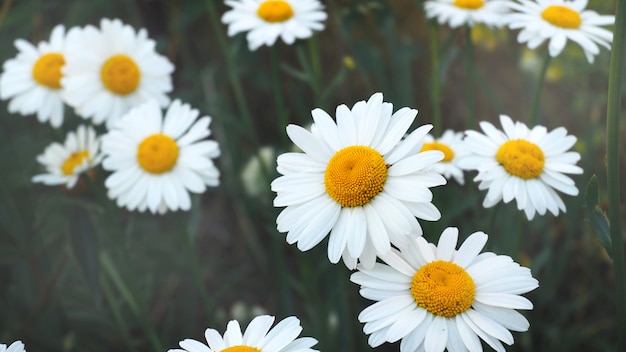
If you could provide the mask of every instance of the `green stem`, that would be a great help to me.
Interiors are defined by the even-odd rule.
[[[101,279],[101,285],[102,289],[107,301],[111,307],[111,311],[116,322],[118,326],[121,331],[122,337],[126,343],[131,352],[136,352],[137,350],[135,346],[129,333],[130,329],[129,329],[117,303],[112,290],[107,280]]]
[[[208,317],[213,315],[213,300],[211,299],[205,286],[200,264],[197,253],[194,247],[194,236],[183,226],[184,231],[187,233],[186,247],[187,249],[193,275],[197,285],[206,311],[205,313]]]
[[[531,115],[530,120],[530,127],[536,126],[539,121],[539,105],[541,95],[541,91],[545,81],[546,75],[549,65],[551,61],[551,56],[548,51],[546,51],[544,61],[541,68],[540,74],[537,80],[534,90],[532,105]]]
[[[438,23],[432,19],[427,22],[429,33],[431,57],[431,85],[432,87],[431,96],[433,108],[433,117],[434,133],[437,139],[441,135],[442,131],[441,102],[440,65],[438,35]]]
[[[279,66],[280,60],[278,50],[278,45],[273,45],[271,48],[271,58],[273,93],[275,104],[275,108],[278,118],[278,134],[281,138],[284,148],[289,144],[284,130],[287,126],[288,122],[287,112],[285,106],[280,77]]]
[[[102,267],[109,278],[128,304],[131,311],[140,324],[142,329],[147,336],[152,348],[156,352],[162,352],[164,349],[161,344],[156,333],[154,331],[149,325],[144,316],[139,305],[122,278],[114,263],[106,253],[101,253],[100,260]]]
[[[626,351],[626,300],[626,273],[623,248],[623,237],[621,227],[620,194],[619,159],[619,128],[621,105],[621,84],[623,80],[624,63],[626,59],[626,44],[624,36],[626,32],[626,0],[618,0],[616,4],[616,11],[613,42],[610,64],[607,109],[606,149],[608,204],[608,213],[612,243],[612,256],[615,273],[616,289],[618,340],[617,351]]]
[[[471,32],[472,28],[468,25],[465,29],[466,48],[465,57],[466,71],[467,75],[466,84],[467,110],[468,108],[468,121],[467,128],[474,128],[475,114],[475,106],[473,90],[474,80],[474,76],[473,57],[474,53],[473,44],[471,36]]]

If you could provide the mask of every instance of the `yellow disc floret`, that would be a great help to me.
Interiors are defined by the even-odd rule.
[[[73,153],[69,155],[62,165],[61,170],[64,175],[69,176],[73,175],[75,168],[83,164],[84,160],[89,160],[90,158],[89,152],[85,150],[81,150]]]
[[[163,134],[153,134],[144,139],[139,145],[137,152],[137,160],[141,168],[150,173],[159,174],[170,171],[176,164],[179,153],[179,148],[175,140],[168,136]]]
[[[538,177],[542,174],[545,161],[544,153],[536,144],[520,139],[515,140],[510,140],[501,145],[496,154],[496,159],[505,169],[510,174],[525,179],[529,179]]]
[[[387,167],[384,158],[379,152],[372,148],[365,146],[350,146],[336,152],[330,160],[327,165],[324,177],[324,182],[327,194],[331,197],[343,207],[355,207],[364,205],[370,202],[376,195],[382,191],[387,177]]]
[[[127,56],[122,54],[112,56],[106,60],[102,66],[100,73],[102,82],[107,89],[112,92],[119,95],[128,95],[136,90],[140,82],[141,74],[139,67],[134,60]]]
[[[273,23],[280,22],[284,22],[288,20],[293,17],[294,13],[293,9],[289,2],[281,0],[266,0],[259,6],[257,10],[257,14],[259,17],[267,22]]]
[[[483,0],[455,0],[453,4],[455,7],[472,10],[475,10],[483,7],[484,3]]]
[[[454,152],[448,145],[436,141],[428,143],[424,143],[423,148],[422,146],[421,152],[431,150],[436,150],[440,151],[444,153],[444,158],[440,161],[445,162],[450,162],[454,157]]]
[[[441,260],[428,263],[421,267],[413,277],[411,287],[411,293],[417,305],[425,309],[435,315],[450,318],[468,310],[472,306],[476,290],[474,281],[468,273],[461,267],[451,262]]]
[[[48,53],[41,56],[35,63],[32,71],[33,79],[38,83],[53,89],[60,89],[61,85],[60,81],[62,76],[61,69],[65,62],[64,56],[59,53]]]
[[[574,29],[578,28],[581,24],[581,18],[580,14],[576,11],[568,7],[560,5],[551,5],[545,8],[541,14],[541,17],[546,21],[555,26],[568,29]]]
[[[263,352],[259,349],[254,347],[246,346],[233,346],[222,350],[219,352]]]

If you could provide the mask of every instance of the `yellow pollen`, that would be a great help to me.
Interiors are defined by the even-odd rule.
[[[257,15],[261,18],[267,22],[275,23],[278,22],[284,22],[288,20],[293,17],[294,13],[293,9],[289,2],[281,0],[266,0],[261,4],[257,10]]]
[[[440,260],[428,263],[420,268],[413,277],[411,287],[411,293],[417,305],[436,315],[450,318],[468,310],[472,305],[476,291],[474,282],[470,275],[461,267],[451,262]]]
[[[536,144],[520,139],[515,140],[510,140],[501,145],[496,154],[496,159],[505,169],[510,174],[525,179],[529,179],[539,177],[542,173],[544,165],[545,159],[543,151]]]
[[[546,8],[541,14],[542,18],[546,21],[553,25],[558,27],[570,29],[574,29],[578,28],[581,24],[581,19],[580,15],[577,11],[573,10],[568,7],[559,5],[551,5]]]
[[[119,95],[126,95],[135,91],[139,84],[141,76],[140,70],[134,60],[127,56],[122,54],[112,56],[106,60],[101,69],[100,74],[102,82],[107,89],[112,92]]]
[[[481,8],[484,4],[483,0],[455,0],[453,4],[456,7],[465,9],[474,10]]]
[[[88,151],[84,150],[80,150],[69,155],[67,159],[66,159],[61,167],[62,173],[67,176],[73,175],[74,169],[78,166],[82,165],[85,159],[89,160],[90,158]]]
[[[48,53],[41,56],[35,63],[32,71],[33,79],[38,83],[53,89],[60,89],[61,85],[60,81],[62,76],[61,69],[65,63],[64,56],[59,53]]]
[[[382,155],[374,149],[366,146],[350,146],[336,152],[330,160],[325,171],[324,182],[327,194],[340,204],[343,207],[355,207],[364,205],[370,202],[376,195],[382,191],[387,177],[387,166]]]
[[[259,349],[254,347],[246,346],[233,346],[222,350],[219,352],[263,352]]]
[[[454,157],[454,152],[450,147],[445,144],[439,142],[433,141],[435,142],[428,143],[424,143],[423,148],[422,146],[421,152],[431,150],[436,150],[440,151],[444,153],[444,158],[440,161],[443,162],[450,162]]]
[[[171,170],[176,164],[179,153],[179,148],[174,139],[164,134],[153,134],[153,135],[146,137],[140,144],[137,151],[137,160],[140,166],[147,172],[155,174],[161,174]]]

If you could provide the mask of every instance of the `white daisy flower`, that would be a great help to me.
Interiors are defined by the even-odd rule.
[[[10,345],[8,347],[4,344],[0,344],[0,352],[25,352],[25,348],[23,343],[19,340],[14,342]]]
[[[526,0],[510,1],[509,6],[516,12],[509,14],[505,20],[511,29],[521,29],[517,38],[519,43],[526,43],[530,49],[535,49],[548,39],[548,47],[550,56],[555,57],[559,55],[565,46],[568,39],[580,45],[584,52],[589,63],[593,63],[595,55],[599,53],[598,44],[610,50],[613,35],[610,31],[599,26],[613,25],[616,18],[612,15],[600,15],[591,10],[585,10],[588,0],[540,0],[534,1]]]
[[[497,0],[429,0],[424,2],[424,8],[427,18],[436,18],[439,24],[443,24],[448,23],[450,27],[455,28],[465,25],[472,27],[476,24],[483,24],[490,27],[498,26],[502,26],[502,15],[509,11],[503,1]]]
[[[299,319],[293,316],[285,318],[272,328],[275,318],[268,315],[262,315],[254,318],[242,334],[239,323],[235,319],[229,322],[223,337],[218,331],[210,328],[205,331],[205,336],[208,346],[201,342],[191,339],[186,339],[179,342],[180,349],[171,349],[167,352],[316,352],[311,347],[317,344],[317,340],[310,337],[298,337],[302,330]]]
[[[33,176],[32,181],[49,185],[58,185],[65,184],[68,189],[73,188],[82,173],[96,166],[100,163],[102,156],[99,152],[99,140],[93,127],[81,125],[77,128],[76,132],[69,132],[63,145],[59,143],[55,142],[49,145],[42,154],[37,157],[37,161],[46,168],[47,173]]]
[[[560,127],[550,132],[543,126],[536,126],[531,129],[521,122],[514,123],[507,115],[500,115],[500,121],[504,131],[500,131],[489,122],[484,121],[479,124],[485,134],[475,131],[466,131],[465,147],[473,154],[460,160],[460,166],[465,169],[477,170],[478,174],[473,180],[479,182],[479,189],[488,191],[483,203],[483,207],[490,208],[502,200],[507,203],[515,199],[519,210],[523,210],[530,221],[536,213],[543,216],[547,210],[556,216],[560,211],[565,212],[567,208],[555,190],[574,196],[578,195],[578,190],[573,180],[564,174],[580,174],[584,171],[574,164],[580,159],[580,153],[568,150],[576,143],[576,136],[568,135],[565,128]]]
[[[358,258],[368,268],[374,264],[376,256],[389,252],[392,243],[399,247],[410,239],[409,235],[421,235],[422,231],[416,217],[425,220],[438,220],[442,215],[432,203],[432,193],[429,188],[447,183],[445,178],[437,173],[423,170],[444,158],[441,151],[414,152],[432,126],[421,126],[403,140],[402,138],[415,119],[418,110],[403,108],[392,115],[393,107],[391,103],[383,103],[382,93],[375,93],[367,102],[359,101],[351,110],[345,105],[337,106],[336,121],[320,108],[312,111],[314,124],[311,132],[299,126],[289,125],[286,130],[290,138],[304,153],[286,153],[279,156],[277,170],[283,175],[271,183],[272,190],[277,193],[274,203],[275,207],[286,207],[277,217],[277,227],[280,232],[287,232],[286,241],[291,244],[296,243],[302,252],[311,249],[329,234],[328,257],[332,263],[337,263],[341,257],[348,268],[354,269]]]
[[[450,130],[446,130],[440,138],[435,139],[433,135],[427,134],[424,138],[424,142],[421,147],[421,151],[434,150],[438,150],[444,153],[444,158],[439,162],[426,169],[428,170],[436,172],[443,175],[447,179],[454,178],[456,182],[463,186],[464,182],[464,176],[463,171],[458,165],[459,161],[465,156],[469,154],[466,148],[463,147],[463,133]]]
[[[42,41],[36,47],[23,39],[16,40],[15,45],[19,52],[15,58],[6,61],[3,66],[3,72],[0,78],[0,99],[5,100],[9,99],[8,112],[24,115],[36,114],[39,121],[43,123],[48,121],[53,127],[57,128],[61,126],[64,116],[64,108],[61,96],[61,69],[65,62],[65,26],[58,25],[53,28],[48,42]]]
[[[156,100],[164,108],[170,101],[166,94],[172,90],[171,74],[175,68],[165,57],[155,53],[155,42],[149,38],[146,29],[140,29],[137,33],[131,26],[123,24],[119,19],[102,19],[99,29],[90,25],[69,34],[66,59],[66,64],[63,69],[63,95],[67,103],[74,108],[79,115],[85,118],[91,118],[95,125],[106,121],[108,128],[131,108],[149,100]]]
[[[220,151],[217,142],[203,139],[210,135],[209,126],[212,118],[205,116],[198,119],[199,111],[176,100],[168,107],[164,119],[157,101],[150,101],[132,109],[117,122],[107,134],[102,137],[102,150],[105,155],[102,168],[113,172],[105,181],[109,197],[117,200],[117,205],[132,211],[136,209],[142,212],[148,209],[153,213],[163,214],[168,210],[189,210],[191,206],[189,192],[198,193],[204,192],[207,186],[219,186],[219,172],[211,159],[218,158]]]
[[[228,35],[233,36],[241,32],[248,32],[247,37],[249,48],[252,52],[263,45],[272,46],[280,36],[285,43],[290,45],[294,43],[296,39],[304,39],[312,36],[314,30],[319,31],[324,29],[323,21],[327,19],[327,15],[323,10],[323,5],[317,0],[228,0],[224,2],[233,8],[222,15],[222,22],[228,25]]]
[[[400,252],[393,250],[382,258],[387,264],[378,263],[370,270],[359,265],[358,272],[351,275],[351,281],[361,286],[360,293],[363,297],[377,302],[363,310],[357,318],[364,324],[364,332],[370,335],[368,341],[373,348],[385,342],[393,343],[401,339],[400,352],[435,351],[482,351],[480,338],[496,351],[505,351],[502,342],[510,346],[515,341],[509,330],[523,332],[529,328],[529,322],[515,309],[532,309],[532,303],[521,295],[538,287],[538,281],[531,276],[530,270],[514,262],[511,257],[487,252],[479,254],[489,237],[481,231],[471,234],[457,251],[458,228],[450,228],[444,230],[436,247],[421,237],[414,239]]]

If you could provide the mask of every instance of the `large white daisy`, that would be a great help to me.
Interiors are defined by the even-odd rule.
[[[167,352],[316,352],[311,347],[317,344],[317,340],[310,337],[298,337],[302,330],[299,319],[293,316],[285,318],[272,328],[275,318],[267,315],[262,315],[254,318],[242,334],[239,323],[235,319],[229,322],[223,337],[218,331],[210,328],[205,331],[205,336],[208,346],[203,343],[193,339],[186,339],[178,343],[182,349],[171,349]]]
[[[522,332],[528,330],[529,322],[515,309],[532,309],[532,303],[521,295],[538,287],[538,281],[531,276],[530,270],[514,262],[511,257],[487,252],[479,254],[489,237],[481,231],[471,234],[457,251],[458,228],[447,228],[441,235],[436,247],[421,237],[412,240],[401,252],[394,250],[382,257],[386,264],[378,263],[370,270],[359,265],[358,272],[351,275],[351,280],[361,286],[360,293],[363,297],[377,302],[363,310],[357,318],[364,323],[364,332],[370,335],[368,341],[373,348],[385,342],[395,342],[401,339],[400,352],[435,351],[482,351],[480,338],[496,351],[505,351],[502,342],[510,346],[515,341],[509,330]]]
[[[345,104],[336,108],[336,121],[320,108],[312,111],[314,123],[311,132],[299,126],[289,125],[286,130],[289,137],[304,153],[286,153],[279,156],[277,171],[283,175],[271,183],[272,190],[277,193],[273,205],[286,208],[277,217],[277,227],[280,232],[287,232],[286,241],[291,244],[296,243],[302,252],[311,249],[329,234],[328,259],[336,264],[342,256],[347,268],[354,268],[358,258],[368,268],[374,264],[376,256],[388,252],[392,244],[400,246],[409,240],[409,233],[420,236],[422,231],[416,217],[425,220],[438,220],[441,214],[432,203],[432,193],[428,188],[445,184],[445,178],[437,173],[423,170],[444,158],[441,151],[414,152],[432,126],[421,126],[403,140],[402,138],[415,119],[418,110],[403,108],[392,114],[393,104],[383,102],[382,93],[376,93],[366,102],[361,100],[350,110]]]
[[[53,28],[48,42],[42,41],[36,47],[23,39],[16,39],[15,45],[19,52],[15,58],[7,60],[3,66],[3,72],[0,78],[0,99],[5,100],[10,99],[8,109],[10,113],[19,113],[23,115],[37,114],[38,120],[43,123],[48,121],[55,128],[60,127],[63,121],[64,113],[63,101],[61,97],[61,69],[65,62],[65,26],[58,25]]]
[[[228,0],[224,3],[233,8],[222,15],[222,22],[228,25],[228,35],[233,36],[241,32],[248,32],[247,37],[249,49],[253,51],[263,45],[272,46],[280,36],[285,43],[290,45],[294,43],[296,39],[304,39],[312,36],[314,30],[319,31],[324,29],[323,21],[327,19],[327,15],[323,10],[323,5],[317,0]]]
[[[502,15],[509,10],[502,1],[498,0],[429,0],[424,2],[424,10],[428,18],[436,18],[439,24],[443,24],[448,23],[450,27],[455,28],[465,25],[472,27],[476,24],[483,24],[490,27],[503,25],[502,20]]]
[[[509,5],[515,12],[508,15],[505,19],[511,29],[521,29],[517,38],[520,43],[526,43],[530,49],[535,49],[548,39],[548,47],[550,56],[555,57],[559,55],[565,46],[568,39],[580,45],[584,52],[589,63],[593,62],[595,57],[599,52],[598,44],[610,50],[613,35],[610,31],[599,26],[613,25],[616,18],[612,15],[600,15],[591,10],[585,10],[588,0],[539,0],[535,1],[525,0],[516,0],[519,2],[509,1]]]
[[[444,153],[444,159],[428,168],[428,170],[436,172],[443,175],[447,179],[454,178],[456,182],[463,186],[464,182],[464,176],[463,171],[458,165],[459,161],[465,156],[469,154],[466,148],[463,147],[463,133],[450,130],[446,130],[439,138],[435,138],[433,135],[429,134],[424,137],[424,142],[421,147],[421,151],[434,150],[438,150]]]
[[[156,100],[163,107],[170,103],[166,93],[172,91],[171,74],[175,68],[167,58],[156,53],[154,40],[149,39],[146,29],[140,29],[137,33],[131,26],[123,24],[119,19],[101,19],[100,29],[90,25],[69,34],[67,47],[66,64],[63,69],[64,76],[62,80],[63,95],[67,103],[76,109],[77,113],[85,118],[91,118],[96,125],[106,121],[108,128],[131,108],[149,100]]]
[[[14,342],[10,345],[8,347],[4,344],[0,344],[0,352],[25,352],[25,348],[23,343],[19,340]]]
[[[103,168],[113,172],[105,181],[110,198],[117,200],[118,206],[134,210],[164,213],[168,210],[189,210],[191,206],[189,192],[198,193],[204,192],[207,186],[218,186],[219,171],[211,160],[219,156],[220,152],[217,142],[203,139],[210,135],[209,125],[212,119],[207,116],[197,119],[199,111],[175,99],[168,108],[164,118],[157,101],[150,101],[132,109],[117,122],[108,133],[102,136]]]
[[[55,142],[48,146],[43,153],[37,157],[37,161],[46,168],[47,173],[33,176],[32,181],[49,185],[56,185],[65,184],[67,188],[73,188],[82,173],[96,166],[100,163],[102,156],[99,151],[99,140],[93,127],[81,125],[76,130],[68,133],[63,145],[59,143]]]
[[[465,147],[473,154],[460,160],[460,167],[479,171],[474,181],[480,182],[479,189],[488,190],[482,206],[490,208],[502,200],[507,203],[515,199],[519,210],[523,210],[530,221],[536,213],[543,215],[548,211],[557,216],[560,211],[566,212],[565,205],[555,190],[574,196],[578,194],[578,190],[573,180],[564,174],[580,174],[584,171],[574,164],[580,159],[580,153],[568,150],[576,143],[576,136],[568,135],[565,128],[560,127],[550,132],[544,126],[536,126],[530,130],[522,121],[514,123],[507,115],[500,115],[500,121],[504,131],[499,130],[486,120],[479,124],[485,134],[475,131],[466,131]]]

